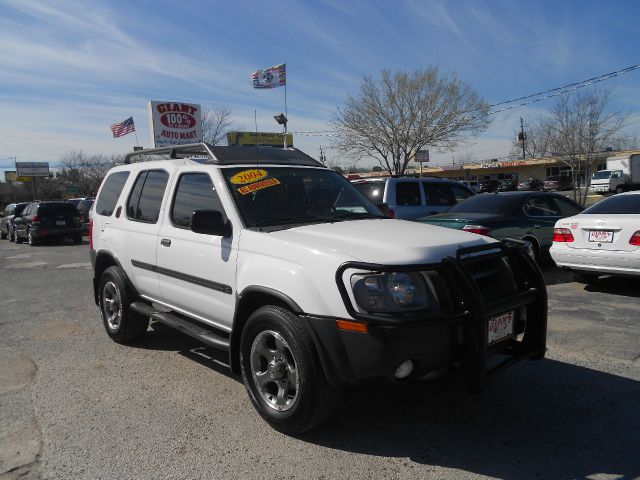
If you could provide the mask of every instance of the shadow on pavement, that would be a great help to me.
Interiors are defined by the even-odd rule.
[[[585,285],[585,290],[589,292],[597,292],[631,297],[640,298],[640,278],[626,277],[613,277],[601,277],[596,281]]]
[[[397,388],[379,387],[349,392],[338,417],[328,425],[301,437],[306,441],[333,449],[374,456],[406,458],[420,464],[447,467],[498,478],[517,479],[583,479],[598,474],[614,474],[614,478],[631,479],[640,476],[640,417],[636,411],[640,398],[640,382],[552,360],[517,365],[489,384],[483,393],[472,396],[446,380]]]
[[[547,286],[568,283],[570,283],[574,281],[572,273],[568,271],[558,268],[552,260],[549,259],[541,263],[540,267]]]

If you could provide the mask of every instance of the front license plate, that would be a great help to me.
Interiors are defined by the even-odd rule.
[[[588,240],[591,242],[612,243],[613,239],[613,231],[591,230],[589,234]]]
[[[56,225],[58,226],[62,226],[66,225],[66,222],[64,221],[56,221]]]
[[[513,324],[514,312],[511,311],[492,318],[488,320],[488,344],[494,343],[513,334]]]

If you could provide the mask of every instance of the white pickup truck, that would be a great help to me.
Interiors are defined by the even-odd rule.
[[[609,157],[606,161],[606,169],[593,173],[590,187],[593,192],[603,194],[612,192],[621,193],[625,191],[636,190],[640,189],[640,154],[632,154],[632,155]]]
[[[115,342],[130,343],[146,335],[150,321],[163,323],[227,353],[230,369],[241,376],[255,408],[272,427],[287,433],[302,432],[320,424],[339,406],[342,387],[374,382],[412,382],[448,369],[456,370],[471,389],[481,388],[487,377],[520,360],[543,358],[546,344],[547,300],[543,277],[521,242],[501,242],[475,234],[386,217],[343,177],[296,149],[249,147],[216,147],[203,143],[132,152],[123,165],[111,169],[99,190],[90,222],[90,244],[95,298],[107,333]]]

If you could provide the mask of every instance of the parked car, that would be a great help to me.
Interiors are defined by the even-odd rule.
[[[11,242],[15,241],[14,229],[13,224],[14,217],[19,216],[23,210],[30,202],[23,202],[21,203],[12,203],[6,206],[3,217],[0,220],[0,238],[5,239],[8,237]]]
[[[550,176],[544,181],[543,186],[544,191],[554,191],[569,190],[573,189],[573,182],[570,176],[564,175],[560,175],[556,176]]]
[[[553,239],[553,245],[550,251],[552,258],[560,268],[573,270],[576,280],[587,283],[595,281],[602,274],[640,276],[640,190],[614,195],[604,199],[575,216],[568,217],[556,222]]]
[[[404,383],[421,380],[426,374],[459,368],[468,387],[480,389],[487,377],[521,360],[545,357],[547,307],[545,282],[522,245],[412,222],[385,218],[374,204],[342,176],[298,150],[255,147],[229,147],[195,144],[145,150],[128,154],[123,165],[112,168],[103,181],[91,214],[90,256],[94,270],[94,299],[100,310],[106,333],[117,343],[141,341],[152,318],[226,353],[231,372],[241,375],[250,399],[259,414],[276,429],[288,433],[302,432],[323,423],[340,405],[341,389],[362,384]],[[118,349],[116,355],[129,355],[131,349]]]
[[[74,243],[82,243],[82,217],[71,202],[51,202],[32,202],[25,207],[20,216],[14,218],[14,230],[16,243],[20,243],[25,239],[32,246],[44,240],[61,240],[65,237],[70,237]]]
[[[422,223],[463,230],[500,239],[510,238],[523,240],[530,244],[536,260],[547,256],[552,243],[554,227],[558,219],[577,214],[584,209],[579,204],[559,194],[543,192],[505,192],[472,197],[454,206],[446,213],[418,219]]]
[[[95,197],[86,197],[85,199],[80,201],[76,207],[78,211],[83,217],[83,234],[88,236],[89,230],[89,220],[90,222],[89,213],[91,208],[95,200]]]
[[[455,181],[436,178],[422,178],[401,177],[397,178],[372,178],[353,180],[352,184],[371,201],[378,205],[383,205],[392,218],[411,220],[448,210],[452,206],[474,194],[469,188]]]
[[[485,179],[479,181],[479,193],[489,193],[497,191],[498,188],[500,184],[499,180],[495,179]]]
[[[503,179],[499,181],[499,184],[496,190],[502,192],[507,191],[514,191],[518,189],[518,183],[517,179],[513,179],[511,178],[509,179]]]
[[[543,190],[544,182],[536,178],[530,178],[523,181],[518,184],[518,190],[531,191],[538,191]]]

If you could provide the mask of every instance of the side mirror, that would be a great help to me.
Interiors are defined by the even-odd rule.
[[[225,221],[221,212],[216,210],[197,210],[192,213],[190,224],[190,229],[196,233],[226,237],[230,236],[232,232],[232,227],[230,221]]]

